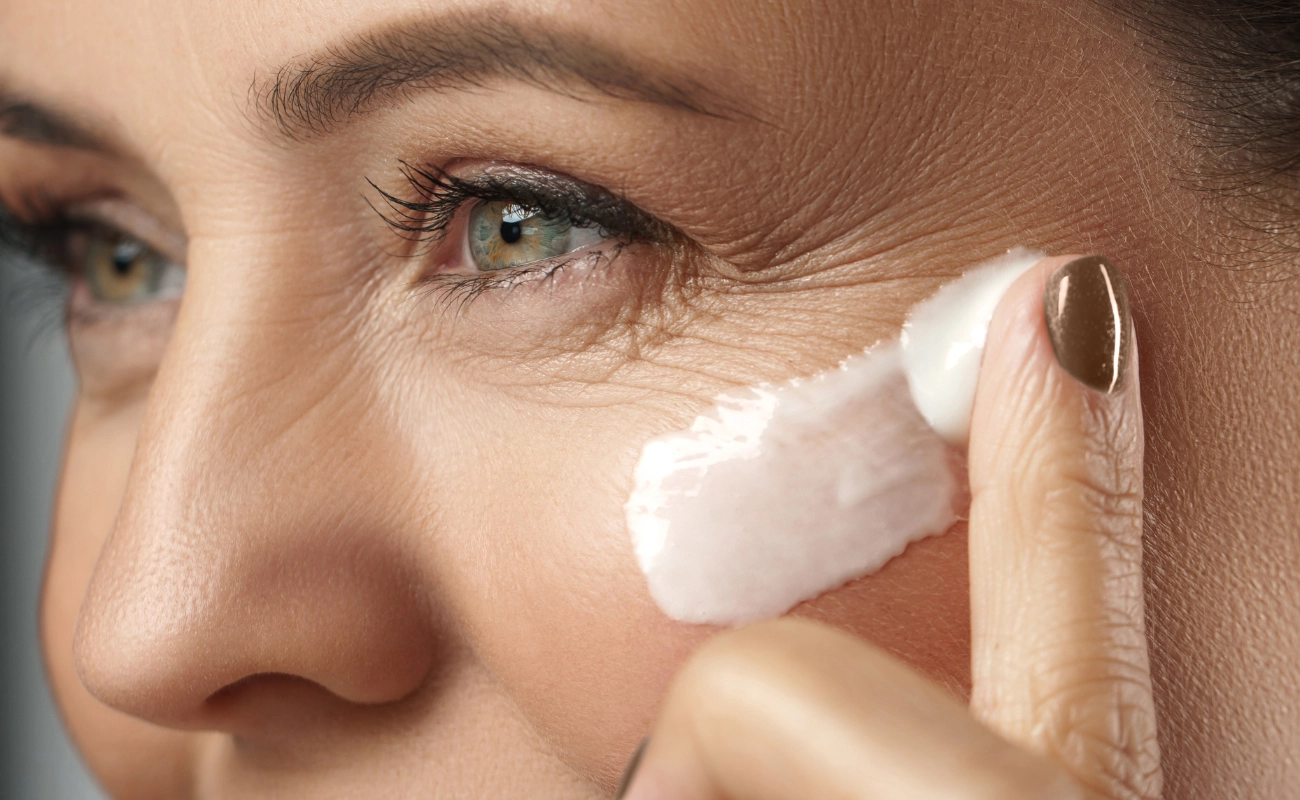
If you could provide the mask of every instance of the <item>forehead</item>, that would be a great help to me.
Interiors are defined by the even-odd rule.
[[[495,61],[508,62],[521,50],[515,39],[527,34],[534,43],[552,38],[571,60],[580,59],[581,44],[655,71],[724,83],[744,73],[745,51],[762,45],[760,32],[781,34],[762,22],[779,23],[776,4],[754,3],[741,15],[725,3],[585,0],[543,1],[520,6],[483,2],[420,2],[416,0],[370,0],[364,3],[311,0],[290,3],[261,0],[227,0],[222,2],[122,0],[110,4],[88,0],[12,0],[0,7],[0,79],[18,92],[122,126],[144,116],[161,126],[191,114],[202,116],[204,125],[220,122],[233,127],[245,122],[251,101],[277,80],[334,56],[351,53],[382,35],[411,32],[405,45],[412,49],[441,50],[470,38],[493,40]]]

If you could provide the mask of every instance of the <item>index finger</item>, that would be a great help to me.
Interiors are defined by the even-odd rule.
[[[969,528],[973,639],[973,712],[1001,734],[1063,765],[1094,798],[1154,798],[1160,794],[1161,777],[1145,634],[1141,563],[1142,425],[1136,358],[1124,278],[1106,259],[1064,257],[1045,260],[1022,276],[1003,299],[990,327],[975,403],[969,453],[972,499]]]

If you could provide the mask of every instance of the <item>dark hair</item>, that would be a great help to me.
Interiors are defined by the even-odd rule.
[[[1120,11],[1157,52],[1201,155],[1194,174],[1195,183],[1237,202],[1230,204],[1234,218],[1259,232],[1290,238],[1300,232],[1300,3],[1295,0],[1105,0]],[[1298,242],[1288,241],[1286,249],[1294,250]]]

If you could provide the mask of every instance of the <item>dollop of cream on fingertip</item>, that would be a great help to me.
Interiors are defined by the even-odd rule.
[[[995,307],[1015,279],[1043,256],[1019,248],[962,276],[913,309],[900,339],[883,342],[825,372],[777,385],[764,385],[726,392],[687,429],[647,441],[634,471],[634,488],[625,506],[627,527],[653,599],[669,617],[683,622],[735,625],[784,613],[798,603],[878,570],[913,542],[949,530],[968,506],[963,452],[984,340]]]
[[[902,364],[914,402],[924,418],[937,433],[950,443],[964,446],[968,439],[979,368],[988,328],[997,305],[1015,280],[1044,257],[1043,253],[1017,247],[1005,255],[968,271],[913,308],[901,331]]]

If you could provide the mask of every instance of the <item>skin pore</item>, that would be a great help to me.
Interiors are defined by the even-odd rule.
[[[651,603],[623,527],[622,505],[641,442],[684,425],[722,389],[814,373],[896,332],[907,308],[963,269],[1021,243],[1052,252],[1104,252],[1129,275],[1142,363],[1146,442],[1148,612],[1168,797],[1270,797],[1290,785],[1299,723],[1285,715],[1300,687],[1275,669],[1297,653],[1296,546],[1297,361],[1294,286],[1219,266],[1237,242],[1183,171],[1198,158],[1136,34],[1092,3],[712,2],[333,2],[8,0],[0,19],[0,197],[25,222],[98,201],[160,251],[184,241],[185,299],[103,309],[74,286],[69,334],[82,385],[71,427],[42,612],[48,670],[74,738],[104,784],[117,797],[606,797],[679,665],[713,631],[667,621]],[[519,167],[615,193],[657,224],[598,246],[547,277],[466,291],[462,212],[440,238],[393,231],[385,195],[417,203],[410,167],[470,180]],[[961,530],[916,544],[882,571],[796,609],[876,642],[964,698],[970,685],[965,542]]]

